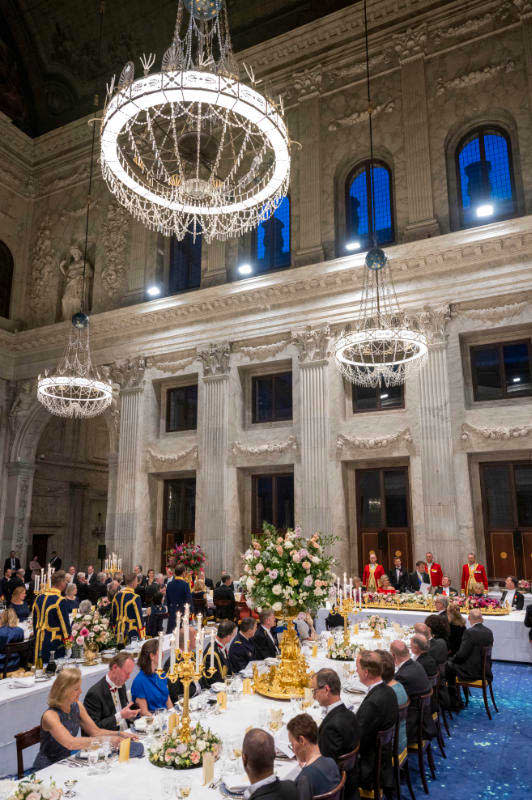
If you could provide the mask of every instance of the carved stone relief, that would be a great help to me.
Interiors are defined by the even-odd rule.
[[[103,231],[104,253],[104,261],[101,274],[101,281],[103,289],[103,306],[108,307],[113,305],[115,301],[125,289],[128,268],[127,261],[127,233],[129,229],[130,218],[127,212],[123,207],[111,202],[108,207],[107,216]]]
[[[509,73],[515,71],[515,62],[510,59],[495,65],[489,65],[479,70],[474,70],[447,80],[441,77],[437,78],[436,83],[436,95],[442,95],[451,90],[467,89],[480,83],[491,79],[499,73]]]
[[[198,461],[198,446],[194,445],[182,451],[174,454],[165,454],[155,451],[149,446],[146,451],[146,465],[148,472],[156,472],[182,469],[185,465],[190,466],[197,465]]]
[[[318,96],[321,88],[322,80],[322,73],[320,64],[315,67],[298,72],[293,73],[292,78],[292,85],[298,101],[301,102],[312,98]]]
[[[369,114],[368,109],[360,111],[354,112],[348,116],[337,119],[329,123],[328,130],[332,132],[341,127],[350,127],[366,121],[368,120]],[[372,111],[372,119],[381,113],[392,113],[395,109],[396,105],[394,100],[389,100],[389,101],[375,105]]]
[[[322,361],[328,358],[331,333],[329,326],[313,329],[309,325],[305,330],[292,333],[292,340],[298,349],[299,353],[299,361],[303,363],[305,362]]]
[[[197,356],[194,355],[184,359],[175,359],[164,356],[150,356],[147,360],[147,366],[151,367],[163,372],[173,374],[177,374],[188,367],[197,360]]]
[[[495,323],[505,321],[519,315],[529,303],[524,301],[516,303],[482,308],[466,309],[453,309],[452,316],[462,317],[481,322],[488,322]]]
[[[64,286],[61,300],[62,318],[65,322],[71,320],[72,316],[80,310],[82,306],[83,282],[83,274],[85,269],[85,299],[84,311],[88,314],[90,310],[90,304],[91,288],[94,271],[88,260],[84,263],[82,249],[74,245],[70,249],[68,257],[60,262],[59,268],[64,278]]]
[[[428,34],[427,25],[425,23],[415,28],[408,28],[403,32],[393,35],[394,48],[398,56],[400,61],[404,61],[424,53]]]
[[[274,356],[286,349],[286,347],[291,343],[287,340],[284,341],[261,345],[239,347],[238,352],[252,361],[261,361]]]
[[[121,391],[128,390],[137,390],[142,388],[146,366],[146,358],[142,357],[137,357],[114,363],[107,367],[100,368],[102,373],[120,385]]]
[[[203,373],[204,377],[210,377],[226,375],[229,373],[230,366],[229,362],[231,349],[229,343],[222,343],[220,344],[211,344],[207,349],[198,351],[198,356],[203,365]]]
[[[483,439],[501,441],[505,441],[528,436],[532,431],[532,425],[527,425],[504,427],[475,426],[468,423],[463,423],[461,430],[461,439],[464,441],[469,441],[475,436]]]
[[[336,441],[336,446],[337,454],[340,455],[346,450],[368,450],[388,448],[402,441],[410,445],[413,441],[410,428],[406,428],[396,433],[379,437],[362,437],[350,436],[343,434],[338,435]]]
[[[57,283],[56,267],[51,238],[51,219],[47,215],[40,224],[31,257],[32,266],[29,293],[29,302],[32,320],[36,325],[53,320],[55,309],[55,295]]]
[[[299,444],[297,439],[294,435],[290,435],[285,440],[277,442],[271,442],[261,445],[247,445],[238,441],[234,441],[230,447],[230,453],[232,457],[236,457],[240,455],[245,456],[270,456],[277,455],[289,452],[299,453]]]

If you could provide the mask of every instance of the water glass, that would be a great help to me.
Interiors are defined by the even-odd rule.
[[[172,800],[175,798],[177,790],[177,783],[176,778],[172,777],[164,777],[161,782],[161,790],[163,798],[167,798],[168,800]]]
[[[97,763],[99,759],[100,751],[100,746],[99,742],[92,742],[88,748],[88,756],[89,774],[98,774]]]

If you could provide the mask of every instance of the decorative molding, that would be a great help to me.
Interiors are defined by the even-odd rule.
[[[51,236],[51,221],[50,216],[46,215],[39,226],[31,257],[32,266],[29,293],[29,302],[32,318],[36,324],[44,322],[49,315],[50,309],[54,304],[54,296],[57,284],[55,277],[56,270],[55,259],[52,247]]]
[[[434,346],[441,345],[446,343],[446,327],[451,318],[451,314],[449,304],[438,308],[426,309],[417,316],[418,324],[427,332],[429,346]]]
[[[513,4],[514,4],[521,18],[526,18],[532,15],[532,0],[513,0]]]
[[[489,65],[479,70],[475,70],[458,76],[454,78],[447,80],[441,77],[437,78],[436,83],[436,95],[442,95],[450,89],[466,89],[479,83],[492,78],[500,72],[509,73],[515,70],[515,62],[510,59],[495,65]]]
[[[401,63],[416,57],[424,55],[428,35],[427,24],[424,23],[415,28],[408,28],[400,33],[393,35],[394,49],[398,56]]]
[[[313,329],[310,325],[302,331],[297,331],[292,333],[292,341],[299,350],[299,363],[322,361],[328,359],[331,334],[329,326]]]
[[[136,357],[121,361],[105,367],[101,367],[100,370],[104,376],[111,379],[120,386],[121,391],[130,390],[138,390],[142,389],[144,380],[144,374],[146,367],[146,357]]]
[[[370,115],[368,109],[360,111],[354,112],[348,116],[334,120],[329,123],[328,129],[331,133],[341,127],[350,127],[366,121]],[[395,100],[391,100],[377,105],[372,109],[372,118],[373,118],[382,112],[387,113],[392,113],[395,109]]]
[[[249,446],[235,440],[230,447],[230,452],[232,456],[236,456],[240,455],[249,456],[276,455],[288,452],[298,453],[299,449],[298,439],[293,435],[289,435],[286,440],[275,442],[270,442],[263,445]]]
[[[197,354],[203,365],[203,378],[228,375],[230,368],[230,355],[231,351],[230,344],[226,343],[212,344],[205,350],[200,350]]]
[[[293,72],[291,84],[297,96],[298,101],[301,102],[317,97],[321,91],[322,75],[321,66],[319,64],[309,69],[306,69],[300,72]]]
[[[252,361],[261,361],[276,355],[286,349],[290,342],[289,340],[285,340],[269,344],[252,346],[246,346],[239,348],[238,352]]]
[[[346,78],[357,77],[355,76],[365,74],[366,68],[365,60],[354,64],[350,63],[340,68],[334,68],[327,72],[327,76],[330,81],[334,81]],[[374,73],[374,68],[378,66],[382,63],[387,64],[392,60],[388,52],[384,51],[374,56],[370,57],[369,62],[370,70]]]
[[[170,454],[165,454],[154,451],[150,446],[146,450],[146,467],[148,472],[158,472],[168,470],[173,470],[179,467],[182,467],[185,462],[189,463],[190,465],[198,463],[198,446],[196,444],[178,453]]]
[[[381,449],[387,448],[401,441],[404,441],[409,444],[413,441],[410,428],[406,428],[396,433],[379,437],[362,437],[350,436],[343,434],[338,435],[336,441],[336,450],[339,455],[346,449],[366,450]]]
[[[151,356],[147,358],[147,367],[156,369],[165,373],[176,374],[184,370],[199,358],[196,354],[191,357],[179,360],[175,360],[164,356]]]
[[[532,431],[532,425],[528,425],[505,427],[499,427],[477,426],[467,423],[463,423],[461,430],[461,440],[468,441],[474,436],[489,440],[495,440],[499,441],[525,437],[529,435]]]
[[[111,202],[108,207],[107,216],[103,231],[104,250],[105,254],[104,266],[101,272],[101,281],[104,291],[104,296],[112,301],[124,290],[127,277],[128,266],[126,257],[128,244],[127,233],[129,229],[130,217],[126,210],[121,206]]]
[[[445,26],[439,26],[433,31],[432,36],[435,43],[439,44],[441,39],[456,38],[476,33],[480,30],[486,27],[492,23],[494,19],[494,13],[489,12],[481,16],[471,18],[457,25]]]
[[[516,303],[482,308],[466,309],[453,309],[452,316],[455,317],[460,316],[482,322],[488,321],[494,323],[505,321],[511,318],[518,316],[524,309],[528,305],[527,301],[522,301]]]

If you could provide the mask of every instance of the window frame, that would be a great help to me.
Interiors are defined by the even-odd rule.
[[[186,288],[175,291],[171,290],[172,267],[173,261],[173,248],[178,246],[183,240],[178,240],[175,236],[171,236],[169,242],[168,267],[168,275],[166,283],[166,296],[172,297],[178,294],[182,294],[186,292],[195,291],[201,289],[202,277],[203,238],[202,234],[197,234],[196,239],[200,239],[199,268],[199,282],[197,286],[193,286],[187,285]],[[190,277],[191,267],[189,258],[187,265],[187,284],[190,284]],[[192,232],[187,232],[186,236],[193,236]]]
[[[280,372],[273,372],[261,374],[255,374],[251,375],[251,425],[259,425],[267,423],[288,423],[293,422],[294,411],[293,392],[293,372],[291,369]],[[290,374],[291,394],[292,404],[290,417],[286,418],[278,418],[274,415],[268,419],[257,419],[257,404],[258,400],[256,386],[258,380],[272,379],[272,412],[275,412],[275,408],[276,390],[275,391],[276,378],[287,375]]]
[[[345,180],[344,189],[344,209],[345,215],[344,244],[351,240],[356,234],[352,232],[352,226],[349,217],[350,193],[350,187],[356,176],[365,169],[366,175],[367,211],[368,215],[368,232],[367,236],[369,239],[369,220],[373,213],[370,197],[371,199],[370,184],[371,186],[370,167],[382,167],[388,172],[389,180],[391,227],[392,238],[387,242],[381,243],[384,245],[390,245],[396,243],[396,227],[394,198],[393,175],[391,167],[382,159],[374,159],[372,160],[368,158],[355,164],[348,172]],[[368,244],[368,246],[362,247],[355,252],[366,252],[372,244]]]
[[[253,273],[256,275],[270,274],[272,272],[288,269],[292,266],[292,205],[290,192],[285,196],[288,200],[289,206],[289,256],[288,263],[283,266],[273,266],[260,272]],[[257,252],[258,226],[251,231],[250,242],[250,257],[251,263],[257,265]]]
[[[284,471],[267,473],[260,472],[251,474],[251,488],[252,492],[251,499],[251,529],[253,535],[261,533],[263,520],[258,521],[258,496],[257,492],[258,480],[261,478],[271,478],[272,482],[272,516],[277,517],[277,479],[291,477],[293,489],[292,505],[293,509],[293,520],[295,520],[295,477],[293,471]],[[271,524],[278,528],[278,519],[274,519]],[[285,528],[281,529],[281,531],[288,530]]]
[[[504,128],[498,125],[485,123],[472,128],[462,135],[457,144],[454,151],[454,160],[456,176],[456,193],[458,209],[459,224],[461,228],[471,228],[514,217],[518,215],[518,200],[514,166],[514,160],[511,136]],[[512,190],[513,210],[510,214],[494,215],[488,218],[478,218],[478,221],[466,222],[464,218],[464,210],[459,156],[468,142],[478,137],[481,160],[486,160],[484,136],[490,133],[502,136],[505,140],[508,150],[508,156],[511,190]]]
[[[503,347],[511,345],[526,344],[528,349],[530,372],[532,378],[532,338],[524,338],[503,340],[469,345],[469,359],[471,374],[471,381],[473,392],[473,403],[492,402],[500,402],[504,400],[513,400],[530,397],[532,396],[532,391],[515,395],[508,394],[506,384],[506,370],[504,362],[504,358]],[[496,398],[478,398],[478,385],[475,367],[473,361],[473,353],[476,351],[489,348],[496,348],[499,356],[499,366],[500,382],[499,386],[503,396]]]
[[[375,393],[380,392],[377,396],[377,407],[369,409],[359,409],[355,408],[355,391],[357,388],[356,384],[351,384],[351,408],[353,414],[373,413],[378,412],[386,413],[405,409],[405,388],[404,384],[400,384],[401,392],[401,403],[390,408],[382,408],[380,393],[387,388],[385,387],[375,387]]]
[[[165,391],[165,433],[175,433],[189,431],[197,431],[198,427],[198,383],[196,382],[189,383],[167,387]],[[196,390],[196,402],[195,425],[194,427],[187,427],[181,426],[171,429],[169,428],[170,416],[170,409],[169,396],[172,392],[189,389],[194,387]]]

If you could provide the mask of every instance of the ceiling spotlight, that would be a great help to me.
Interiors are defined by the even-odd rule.
[[[480,218],[485,217],[489,217],[493,215],[494,211],[494,206],[490,203],[485,203],[487,204],[479,205],[476,209],[476,216]]]
[[[238,268],[238,272],[239,274],[244,276],[251,275],[253,271],[251,265],[246,263],[247,264],[241,264]]]
[[[521,381],[521,378],[519,377],[514,377],[513,379],[513,383],[517,383]]]
[[[380,399],[383,400],[381,399],[386,399],[390,396],[386,393],[384,393],[380,395]]]
[[[346,243],[345,248],[348,251],[354,251],[360,249],[361,245],[362,244],[358,241],[353,241]]]
[[[149,297],[156,297],[160,296],[161,292],[161,289],[159,285],[155,284],[148,286],[146,291]]]

